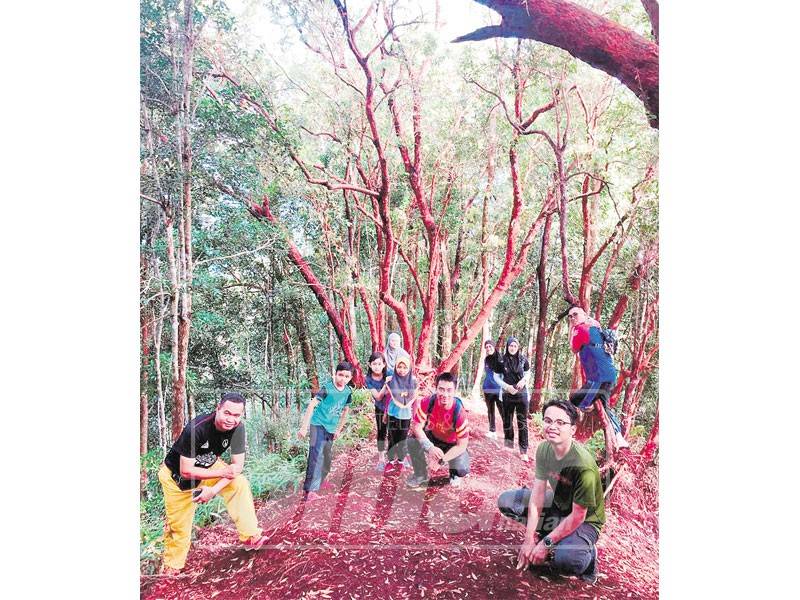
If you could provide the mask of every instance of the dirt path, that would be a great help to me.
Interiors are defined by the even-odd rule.
[[[513,568],[524,529],[501,516],[496,508],[496,499],[503,490],[529,484],[534,472],[532,464],[525,465],[516,454],[503,449],[495,441],[485,438],[486,417],[471,412],[471,474],[458,489],[448,485],[445,471],[432,474],[433,484],[426,490],[408,490],[403,483],[411,471],[384,473],[374,471],[374,444],[366,442],[345,452],[337,450],[329,480],[336,488],[314,503],[300,503],[298,493],[276,501],[257,502],[258,518],[272,542],[264,549],[253,554],[238,548],[236,532],[227,517],[219,524],[200,530],[193,542],[184,575],[173,579],[146,578],[142,585],[142,599],[275,598],[381,598],[385,600],[407,598],[531,598],[547,596],[561,598],[658,598],[658,539],[656,516],[627,508],[615,511],[615,504],[624,503],[624,484],[614,494],[622,497],[607,505],[608,519],[598,543],[600,579],[593,587],[575,578],[546,579]],[[539,439],[534,439],[530,452],[532,456]]]

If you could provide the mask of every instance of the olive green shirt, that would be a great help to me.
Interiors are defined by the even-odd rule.
[[[541,442],[537,448],[535,462],[535,478],[549,482],[554,491],[552,511],[563,517],[571,513],[573,502],[587,508],[587,512],[584,522],[595,527],[599,533],[605,521],[604,498],[600,475],[595,459],[583,445],[573,440],[569,451],[561,460],[557,460],[552,445],[547,442]]]

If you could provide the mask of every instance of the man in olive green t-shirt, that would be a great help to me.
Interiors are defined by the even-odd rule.
[[[569,402],[556,400],[547,403],[543,410],[543,424],[545,441],[538,445],[535,460],[535,476],[532,490],[524,488],[505,491],[497,500],[501,513],[526,525],[525,537],[518,556],[517,568],[545,565],[560,573],[580,575],[586,580],[593,582],[597,579],[597,557],[595,545],[605,520],[604,497],[598,467],[590,452],[574,439],[578,417],[576,408]]]

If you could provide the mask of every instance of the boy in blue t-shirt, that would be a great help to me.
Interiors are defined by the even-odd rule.
[[[352,398],[351,388],[347,385],[352,378],[352,366],[347,361],[338,363],[333,380],[325,383],[319,391],[315,393],[302,419],[298,432],[298,438],[302,440],[308,436],[310,427],[309,452],[306,475],[303,487],[306,501],[311,501],[321,497],[317,493],[330,469],[332,456],[332,444],[343,428]]]

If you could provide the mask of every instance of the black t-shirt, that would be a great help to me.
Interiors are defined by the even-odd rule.
[[[218,431],[214,424],[215,412],[207,414],[200,415],[188,423],[179,437],[168,452],[164,460],[179,488],[183,490],[191,489],[199,485],[200,480],[186,479],[180,476],[180,456],[194,458],[196,467],[209,469],[225,451],[230,449],[231,454],[241,454],[245,452],[246,437],[244,424],[240,423],[237,427],[230,431]]]

